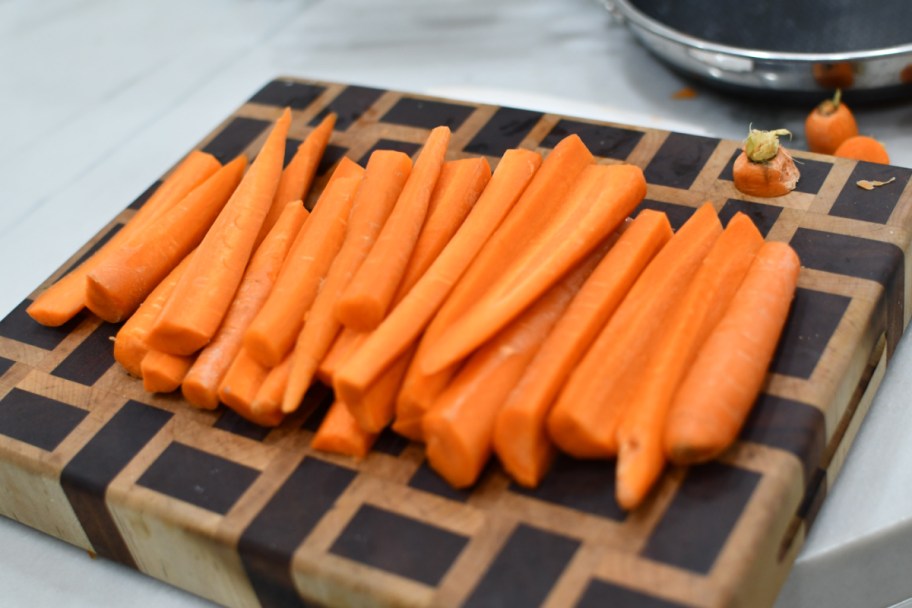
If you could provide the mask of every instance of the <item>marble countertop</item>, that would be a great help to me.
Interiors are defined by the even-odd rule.
[[[0,5],[0,273],[0,317],[14,308],[31,290],[175,161],[269,79],[283,75],[353,83],[514,106],[735,139],[743,138],[749,123],[760,128],[788,128],[796,134],[793,146],[803,148],[802,125],[808,108],[728,96],[691,83],[661,65],[593,0],[439,0],[431,3],[414,0],[210,0],[127,3],[110,0],[1,0]],[[779,606],[887,606],[912,596],[907,564],[912,548],[912,443],[907,437],[912,417],[905,398],[912,390],[912,347],[907,336],[901,343],[868,416],[780,596]],[[11,606],[196,606],[206,602],[108,561],[90,559],[85,552],[0,518],[0,586],[3,605]],[[912,103],[908,101],[855,108],[861,130],[884,141],[897,165],[912,167]],[[674,94],[686,86],[695,87],[696,97],[679,100]]]

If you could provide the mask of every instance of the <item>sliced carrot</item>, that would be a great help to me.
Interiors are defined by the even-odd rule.
[[[150,350],[144,356],[141,363],[141,370],[144,390],[153,393],[167,393],[177,390],[193,362],[193,357],[173,355],[155,350]]]
[[[332,385],[332,380],[336,370],[359,346],[368,336],[370,332],[359,332],[350,328],[343,328],[339,333],[325,356],[321,361],[315,374],[316,378],[328,386]]]
[[[218,405],[218,388],[231,363],[241,348],[244,333],[268,296],[290,247],[301,228],[308,214],[301,201],[288,202],[272,229],[253,255],[235,296],[218,330],[210,343],[202,349],[182,383],[182,394],[192,404],[203,409],[215,409]]]
[[[192,354],[207,344],[215,334],[228,308],[252,253],[254,243],[273,198],[282,170],[285,140],[291,119],[290,111],[286,109],[278,120],[248,172],[200,244],[190,264],[155,323],[148,339],[153,347],[174,354]]]
[[[889,164],[890,160],[889,155],[882,143],[871,137],[861,135],[857,135],[847,139],[841,143],[833,153],[837,157],[847,158],[869,162],[883,164]]]
[[[797,284],[800,262],[794,250],[784,243],[767,242],[758,252],[742,283],[725,312],[704,343],[675,396],[668,415],[664,433],[664,449],[673,463],[688,464],[710,460],[725,450],[735,439],[760,391],[784,325]]]
[[[267,367],[277,365],[290,350],[321,284],[343,243],[355,195],[362,181],[363,169],[356,164],[343,159],[301,230],[286,258],[271,292],[245,333],[244,345],[259,362]],[[341,174],[353,174],[347,178]]]
[[[466,363],[423,418],[423,432],[428,462],[432,468],[454,487],[461,488],[474,484],[484,467],[492,451],[492,439],[497,413],[504,400],[513,389],[544,340],[608,248],[603,245],[593,252],[494,338],[469,357]]]
[[[841,90],[837,89],[833,98],[823,101],[810,112],[805,121],[805,133],[808,144],[809,150],[816,153],[833,154],[840,144],[847,139],[858,134],[858,127],[854,116],[850,109],[841,100]]]
[[[85,280],[88,273],[105,261],[116,255],[122,245],[135,235],[141,233],[146,225],[159,214],[170,208],[221,167],[221,163],[210,154],[194,150],[177,166],[147,201],[121,229],[90,258],[62,277],[38,296],[27,308],[27,313],[37,322],[47,326],[59,326],[71,319],[85,307]]]
[[[338,371],[333,387],[346,403],[356,403],[373,382],[420,337],[422,332],[443,304],[455,284],[519,198],[541,164],[541,156],[535,152],[524,150],[509,150],[502,157],[492,177],[466,219],[425,273],[369,337]]]
[[[276,366],[271,368],[259,388],[251,404],[251,414],[258,419],[269,421],[274,420],[274,424],[266,424],[259,422],[264,426],[273,426],[278,423],[285,417],[281,409],[281,404],[290,373],[291,367],[291,353]]]
[[[775,197],[784,195],[794,190],[800,177],[800,173],[793,159],[786,149],[779,144],[778,136],[791,133],[784,129],[772,131],[751,130],[745,142],[742,153],[737,157],[733,166],[733,183],[738,190],[746,194],[759,197]]]
[[[577,294],[526,370],[498,414],[493,438],[495,451],[507,472],[521,485],[533,487],[539,483],[551,462],[554,450],[545,428],[545,421],[557,395],[565,381],[648,263],[673,235],[666,214],[646,209],[640,212],[624,231]]]
[[[616,430],[623,414],[628,395],[647,365],[648,346],[660,331],[669,312],[680,298],[706,254],[722,230],[718,217],[710,203],[702,205],[650,262],[568,379],[548,417],[547,426],[550,437],[560,449],[574,456],[584,458],[610,457],[617,454]]]
[[[329,408],[311,442],[311,447],[316,450],[348,456],[360,460],[366,457],[379,434],[364,431],[351,415],[343,402],[335,400]]]
[[[396,405],[396,398],[412,358],[417,343],[410,348],[379,376],[377,380],[367,388],[365,392],[357,402],[346,404],[352,415],[363,429],[370,432],[379,432],[391,423],[394,417]]]
[[[462,362],[432,374],[426,374],[421,372],[413,356],[408,368],[397,398],[394,421],[392,427],[394,431],[407,438],[417,442],[424,442],[423,420],[426,413],[433,408],[440,396],[463,366]],[[422,341],[417,348],[416,353],[420,352]]]
[[[396,203],[375,242],[344,289],[334,307],[335,316],[345,325],[361,332],[375,328],[386,314],[401,281],[425,221],[432,194],[443,165],[450,136],[449,127],[441,126],[431,131]]]
[[[621,508],[633,509],[643,501],[663,470],[665,463],[663,435],[667,413],[676,390],[714,324],[719,320],[747,272],[748,268],[765,240],[747,215],[737,213],[712,247],[681,298],[675,305],[649,347],[648,362],[628,398],[624,415],[618,427],[618,462],[616,472],[616,496]]]
[[[600,242],[617,229],[642,200],[646,192],[646,183],[642,170],[634,165],[621,164],[617,165],[592,165],[584,170],[575,186],[560,203],[561,209],[540,237],[519,255],[504,261],[508,268],[471,307],[450,325],[419,361],[426,372],[433,372],[444,368],[462,359],[494,335],[533,302]]]
[[[240,156],[217,171],[168,210],[162,213],[142,231],[123,245],[116,256],[111,256],[88,273],[86,279],[86,305],[92,312],[105,321],[117,323],[129,316],[164,277],[192,250],[199,244],[241,180],[247,164],[246,157]]]
[[[252,403],[259,389],[267,376],[269,369],[260,364],[242,347],[235,357],[224,376],[218,390],[219,400],[223,403],[243,416],[248,412],[252,412]]]

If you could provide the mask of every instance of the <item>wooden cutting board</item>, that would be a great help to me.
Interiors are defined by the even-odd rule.
[[[213,412],[191,409],[178,395],[150,396],[113,361],[110,339],[117,329],[85,313],[59,329],[40,328],[25,315],[28,299],[0,322],[0,514],[219,603],[234,606],[283,606],[304,603],[434,606],[715,606],[772,604],[854,436],[909,316],[910,170],[798,153],[802,175],[797,191],[777,199],[750,199],[733,188],[730,171],[738,142],[339,84],[282,78],[268,83],[197,146],[224,160],[259,149],[269,124],[286,105],[295,111],[291,137],[300,141],[329,109],[340,115],[317,186],[342,154],[363,163],[374,147],[395,148],[414,154],[432,127],[446,123],[453,131],[450,158],[486,154],[493,164],[507,147],[528,147],[546,153],[566,134],[578,133],[602,163],[628,161],[643,167],[650,187],[643,206],[666,211],[676,228],[704,201],[711,200],[725,222],[738,210],[750,215],[768,239],[791,242],[803,261],[797,296],[765,389],[737,444],[715,463],[669,470],[645,506],[628,514],[614,503],[614,463],[560,459],[538,490],[520,489],[493,463],[472,491],[453,491],[427,467],[422,448],[386,432],[363,463],[312,451],[308,444],[331,397],[324,387],[311,390],[301,411],[274,430],[256,427],[224,409]],[[156,182],[36,291],[35,295],[125,223],[156,186]],[[896,180],[871,192],[856,187],[857,179]]]

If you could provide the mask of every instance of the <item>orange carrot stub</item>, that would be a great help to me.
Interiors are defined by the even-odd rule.
[[[725,313],[704,343],[673,400],[664,431],[664,446],[670,460],[675,463],[686,464],[706,461],[716,457],[734,441],[760,391],[784,325],[797,284],[800,262],[794,250],[784,243],[768,242],[761,247]]]
[[[616,473],[616,496],[619,506],[632,510],[643,501],[663,470],[665,464],[663,434],[667,413],[676,390],[709,332],[722,315],[742,281],[756,253],[763,243],[763,237],[747,215],[737,213],[709,251],[682,297],[671,311],[655,339],[648,347],[648,363],[628,397],[624,415],[617,432],[619,449]]]
[[[85,262],[65,275],[38,296],[27,309],[27,313],[37,322],[47,326],[59,326],[71,319],[85,307],[85,281],[87,274],[105,261],[116,255],[122,245],[136,234],[140,234],[149,222],[181,200],[184,196],[214,173],[221,167],[221,163],[210,154],[194,150],[181,162],[125,226]]]
[[[825,154],[833,154],[840,144],[847,139],[858,134],[858,129],[856,121],[852,112],[841,100],[841,90],[837,89],[833,98],[821,102],[807,117],[805,123],[805,133],[810,151]]]
[[[775,197],[784,195],[794,190],[800,177],[800,173],[789,153],[779,144],[778,137],[789,133],[785,128],[774,131],[764,131],[752,130],[745,141],[743,152],[737,158],[733,167],[733,180],[736,188],[746,194],[759,197]]]
[[[666,214],[644,209],[630,224],[583,285],[532,361],[497,415],[493,438],[495,451],[507,472],[519,483],[528,487],[535,487],[544,476],[555,451],[546,431],[545,424],[548,413],[563,383],[622,300],[641,272],[673,234]]]
[[[205,236],[191,262],[154,325],[148,339],[151,346],[166,352],[185,355],[194,353],[209,342],[217,330],[228,308],[252,253],[253,246],[275,193],[282,170],[285,141],[291,119],[290,111],[286,109],[278,120],[248,172]]]
[[[312,440],[311,445],[313,449],[352,457],[359,460],[365,458],[378,436],[377,433],[371,433],[363,430],[349,412],[345,404],[336,399],[329,408]]]
[[[144,390],[153,393],[167,393],[177,390],[193,362],[193,357],[173,355],[150,349],[142,359],[141,368]]]
[[[882,143],[869,136],[858,135],[847,139],[841,143],[833,154],[838,157],[854,159],[873,163],[886,164],[890,163],[889,155]]]

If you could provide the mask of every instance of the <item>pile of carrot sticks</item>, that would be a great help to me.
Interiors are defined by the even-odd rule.
[[[645,500],[667,463],[688,464],[714,459],[731,445],[762,387],[794,294],[800,263],[786,244],[765,241],[746,214],[737,214],[724,229],[711,203],[703,204],[676,233],[663,213],[645,209],[629,220],[647,192],[642,170],[630,164],[599,164],[577,135],[567,136],[545,156],[524,148],[505,151],[493,172],[485,156],[447,161],[450,130],[433,128],[415,159],[393,150],[375,150],[364,167],[342,158],[309,213],[304,205],[336,120],[331,114],[312,130],[283,169],[291,112],[283,111],[251,164],[243,155],[224,165],[207,153],[191,151],[129,222],[100,250],[37,297],[27,311],[37,322],[56,327],[86,308],[107,322],[123,323],[114,340],[114,358],[150,392],[181,391],[189,404],[210,410],[224,404],[258,425],[275,426],[297,409],[314,381],[333,387],[335,399],[312,441],[313,448],[363,458],[385,427],[425,445],[429,465],[455,487],[472,486],[493,454],[518,484],[537,486],[558,450],[580,458],[617,458],[617,501],[630,510]]]

